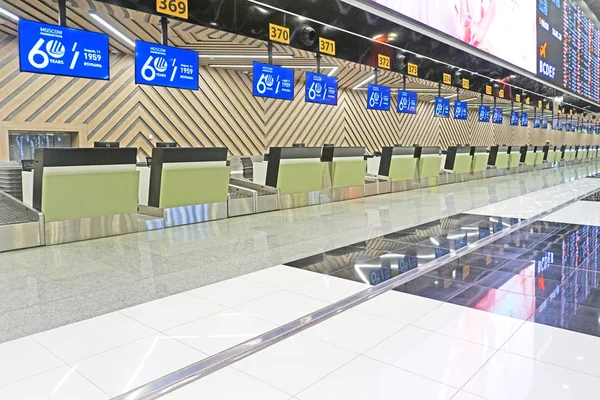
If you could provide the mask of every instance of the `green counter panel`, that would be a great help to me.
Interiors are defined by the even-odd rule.
[[[227,201],[229,181],[230,168],[226,166],[219,167],[196,168],[186,169],[163,169],[160,190],[160,208],[169,208]]]
[[[510,154],[509,161],[509,167],[514,168],[514,167],[518,167],[520,163],[520,158],[521,156],[519,152],[517,151],[515,152]]]
[[[139,171],[121,171],[117,172],[58,174],[44,174],[42,188],[42,210],[46,222],[58,221],[137,212],[138,200]]]
[[[426,156],[419,159],[419,178],[423,179],[426,178],[438,177],[440,175],[441,161],[442,160],[440,156],[436,156],[428,157]]]
[[[457,154],[455,158],[453,171],[458,174],[459,173],[469,173],[471,170],[472,156],[468,154]]]
[[[531,152],[527,152],[526,155],[525,161],[525,165],[530,166],[536,165],[535,164],[535,153]]]
[[[403,181],[415,179],[415,174],[417,166],[417,159],[411,156],[397,156],[394,158],[392,158],[389,173],[389,177],[391,181]]]
[[[487,161],[490,155],[486,154],[476,154],[473,156],[472,167],[471,171],[474,172],[478,172],[485,171],[487,168]]]
[[[509,164],[509,154],[507,153],[498,153],[496,157],[495,167],[499,169],[503,169],[508,168]]]
[[[343,160],[333,161],[331,166],[332,174],[332,188],[341,188],[353,186],[359,186],[364,185],[366,172],[366,160],[351,160],[349,161]]]
[[[535,166],[543,164],[543,160],[544,154],[543,152],[537,152],[536,154],[535,161]]]
[[[319,160],[314,162],[282,163],[279,167],[277,187],[280,191],[281,194],[288,194],[304,192],[318,191],[321,189],[322,175],[322,164]]]

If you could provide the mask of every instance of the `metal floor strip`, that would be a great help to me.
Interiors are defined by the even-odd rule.
[[[413,280],[478,249],[526,227],[559,210],[600,191],[596,189],[553,207],[535,216],[520,222],[510,227],[453,252],[380,284],[369,288],[259,336],[162,377],[114,398],[112,400],[154,400],[163,396],[249,356],[286,339],[334,316]],[[587,174],[582,179],[591,175]]]

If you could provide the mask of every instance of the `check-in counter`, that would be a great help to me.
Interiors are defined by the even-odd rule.
[[[535,158],[534,165],[537,166],[542,165],[547,155],[547,147],[541,146],[536,146],[534,150],[535,152]]]
[[[518,168],[520,164],[521,155],[520,151],[520,147],[516,146],[512,146],[510,147],[509,160],[509,168]]]
[[[418,159],[418,177],[421,181],[422,184],[428,181],[439,178],[442,162],[442,158],[440,155],[440,148],[435,146],[419,147],[415,155]]]
[[[378,175],[389,178],[392,192],[407,190],[414,188],[417,181],[417,171],[419,160],[417,153],[420,148],[408,146],[404,147],[398,146],[392,147],[383,147],[382,152]]]
[[[565,151],[564,160],[569,161],[573,161],[575,158],[576,154],[576,150],[574,146],[567,146]]]
[[[546,161],[550,164],[554,164],[560,161],[561,157],[560,147],[556,146],[553,146],[549,147],[548,153]]]
[[[487,168],[488,155],[487,151],[487,147],[479,146],[472,146],[470,154],[472,158],[471,172],[476,173],[485,171]]]
[[[33,207],[43,213],[46,244],[55,244],[122,234],[138,231],[137,215],[139,174],[136,170],[136,148],[43,148],[35,150],[33,201]]]
[[[341,147],[327,146],[322,148],[321,160],[323,173],[322,177],[321,196],[321,202],[340,201],[364,197],[364,192],[367,163],[364,157],[365,153],[365,147]]]
[[[184,225],[208,221],[227,217],[227,207],[230,172],[230,168],[227,164],[227,148],[180,148],[162,147],[153,149],[150,176],[148,206],[140,205],[140,213],[146,215],[162,218],[165,227]]]
[[[266,185],[278,189],[280,194],[280,208],[292,208],[312,205],[320,203],[320,193],[322,181],[322,168],[321,159],[322,151],[320,147],[271,147],[269,153],[266,180]]]
[[[520,163],[525,165],[528,166],[534,166],[535,164],[535,148],[531,146],[521,146],[520,149]]]
[[[451,171],[456,174],[466,174],[471,172],[472,163],[471,148],[470,146],[464,146],[460,147],[449,147],[446,158],[444,169],[448,171]]]
[[[492,146],[488,155],[487,165],[491,167],[495,167],[497,169],[505,169],[509,167],[510,149],[512,149],[508,146]]]

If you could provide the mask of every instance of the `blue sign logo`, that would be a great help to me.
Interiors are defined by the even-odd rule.
[[[564,130],[563,129],[563,121],[560,119],[558,119],[557,124],[557,129],[560,131]]]
[[[523,127],[527,127],[528,125],[528,114],[523,112],[521,115],[521,126]]]
[[[542,118],[541,123],[541,128],[544,129],[548,129],[548,119],[549,118],[546,117]]]
[[[455,119],[466,120],[467,118],[468,113],[467,109],[467,103],[456,100],[454,103],[454,117]]]
[[[305,101],[315,103],[330,105],[337,105],[338,97],[338,78],[309,72],[306,72],[306,84]]]
[[[106,80],[110,80],[109,45],[109,39],[108,35],[35,22],[21,19],[18,24],[19,38],[19,55],[20,71]]]
[[[402,113],[417,114],[417,93],[409,91],[402,90],[398,90],[398,100],[397,111]]]
[[[257,97],[263,97],[287,100],[293,100],[294,96],[294,70],[273,65],[253,62],[253,95]]]
[[[449,118],[450,114],[450,102],[449,100],[442,97],[436,97],[435,99],[434,110],[434,116],[436,117],[440,117]]]
[[[510,125],[513,126],[518,126],[519,124],[519,114],[517,111],[513,111],[511,112]]]
[[[502,124],[503,122],[503,112],[501,108],[494,108],[493,113],[493,120],[492,122],[496,124]]]
[[[368,89],[368,99],[367,108],[370,109],[388,111],[390,110],[391,89],[388,87],[371,84],[369,84]]]
[[[540,116],[536,116],[538,115],[534,116],[534,128],[540,128],[541,126],[541,121]]]
[[[199,70],[198,53],[194,51],[181,49],[157,44],[140,41],[136,41],[135,52],[135,80],[136,84],[144,84],[185,89],[197,90],[199,86]]]
[[[489,122],[490,120],[490,106],[479,105],[479,122]]]

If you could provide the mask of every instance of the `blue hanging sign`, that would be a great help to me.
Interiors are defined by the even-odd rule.
[[[417,94],[418,93],[404,90],[398,90],[398,98],[397,111],[400,113],[417,114]]]
[[[109,35],[41,23],[20,19],[18,23],[19,49],[19,63],[21,72],[28,72],[106,80],[110,80],[109,45]]]
[[[467,103],[465,102],[460,101],[456,100],[454,103],[454,119],[466,120],[468,115],[468,111]]]
[[[519,114],[517,111],[513,111],[511,112],[510,125],[513,126],[518,126],[519,124]]]
[[[305,101],[315,103],[330,105],[337,105],[338,97],[338,78],[325,75],[308,72],[306,74],[306,84]]]
[[[563,129],[563,121],[559,118],[557,121],[557,129],[558,131],[562,131]]]
[[[184,89],[197,90],[199,86],[199,70],[198,53],[194,51],[140,41],[136,41],[135,52],[135,83]]]
[[[503,122],[503,110],[500,108],[494,108],[493,113],[493,118],[492,122],[496,124],[502,124]]]
[[[367,108],[376,110],[389,111],[390,109],[391,90],[389,87],[376,85],[374,84],[369,84],[368,89],[368,95]]]
[[[436,97],[435,99],[434,110],[434,116],[437,117],[449,118],[450,116],[450,100],[442,97]]]
[[[536,115],[535,117],[534,115],[534,128],[540,128],[541,126],[541,120],[540,116]]]
[[[490,106],[479,105],[479,122],[489,122],[490,120]]]
[[[572,128],[572,126],[570,122],[566,122],[565,127],[565,131],[567,132],[571,132]]]
[[[547,117],[543,117],[541,121],[541,128],[544,129],[548,129],[548,119]]]
[[[521,115],[521,126],[524,127],[528,127],[528,114],[524,112]]]
[[[253,95],[257,97],[263,97],[287,100],[293,100],[294,96],[294,70],[289,68],[285,68],[269,64],[265,64],[253,62]]]

